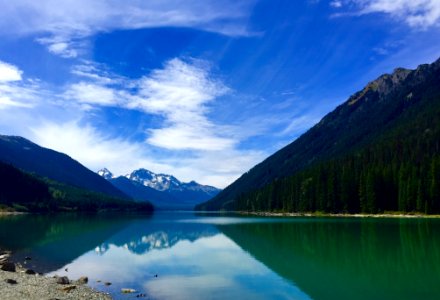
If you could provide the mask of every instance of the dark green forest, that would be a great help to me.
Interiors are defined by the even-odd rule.
[[[398,69],[391,75],[384,75],[351,97],[298,139],[253,168],[213,199],[197,207],[198,210],[274,211],[285,212],[365,213],[401,212],[440,213],[440,60],[430,65],[421,65],[414,71]]]
[[[412,151],[412,160],[406,160],[405,152],[409,151],[411,146],[398,143],[382,147],[378,146],[346,158],[319,164],[314,167],[287,178],[275,181],[261,189],[245,194],[240,195],[234,203],[233,210],[246,211],[319,212],[336,213],[381,213],[393,211],[409,212],[440,213],[440,155],[429,157],[421,151],[418,156]],[[439,144],[437,139],[436,148]]]
[[[46,212],[69,211],[83,211],[92,212],[116,210],[129,210],[144,211],[148,212],[153,210],[151,204],[145,202],[139,203],[76,187],[61,183],[24,172],[8,164],[0,162],[0,210],[28,212]]]

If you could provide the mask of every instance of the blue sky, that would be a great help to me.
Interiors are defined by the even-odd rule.
[[[155,172],[172,174],[184,181],[195,180],[201,183],[224,187],[262,160],[293,140],[355,92],[383,73],[388,73],[397,67],[413,68],[422,63],[429,63],[440,57],[440,0],[239,0],[208,0],[92,1],[18,0],[12,1],[0,0],[0,134],[21,135],[39,144],[68,154],[94,171],[106,166],[118,176],[143,167]]]

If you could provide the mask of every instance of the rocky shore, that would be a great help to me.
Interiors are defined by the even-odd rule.
[[[95,291],[86,285],[88,281],[87,277],[82,277],[76,280],[71,280],[66,277],[47,277],[42,274],[38,274],[33,270],[25,268],[19,265],[9,261],[10,252],[0,250],[0,296],[1,300],[24,299],[38,300],[43,299],[48,300],[63,299],[111,299],[110,295]]]
[[[416,213],[412,214],[395,212],[388,213],[374,214],[364,214],[360,213],[356,214],[340,213],[339,214],[327,213],[313,212],[315,213],[298,213],[276,212],[245,212],[240,211],[235,213],[242,215],[249,215],[271,217],[324,217],[347,218],[440,218],[440,215],[431,215]]]

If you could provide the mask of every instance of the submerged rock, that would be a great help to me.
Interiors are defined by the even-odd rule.
[[[35,271],[31,269],[27,269],[25,272],[25,274],[31,275],[35,275],[37,273]]]
[[[136,294],[136,298],[140,298],[147,297],[147,295],[142,293],[137,295]]]
[[[67,276],[61,276],[63,277],[58,277],[56,282],[59,284],[69,284],[70,282],[70,281]]]
[[[1,270],[11,272],[16,272],[16,267],[14,263],[10,262],[4,262],[1,267]]]
[[[80,277],[77,281],[78,284],[87,284],[88,282],[88,278],[87,276],[84,276]]]

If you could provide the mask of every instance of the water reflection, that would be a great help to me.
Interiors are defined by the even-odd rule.
[[[221,231],[241,247],[274,271],[298,286],[314,299],[438,299],[440,295],[440,221],[422,219],[414,220],[336,219],[296,219],[286,223],[268,223],[218,226]]]
[[[136,294],[122,296],[120,288],[131,288],[148,295],[150,299],[369,299],[436,299],[440,294],[440,225],[438,220],[374,220],[310,218],[265,218],[230,216],[195,215],[188,213],[158,213],[152,216],[111,216],[99,215],[91,216],[69,215],[43,216],[17,216],[10,218],[0,218],[0,247],[14,250],[16,259],[22,261],[25,255],[31,256],[37,269],[53,274],[66,275],[73,279],[87,274],[93,287],[110,293],[117,299],[135,298]],[[109,287],[103,282],[112,282]]]
[[[132,288],[140,292],[148,294],[150,298],[159,299],[308,299],[307,295],[253,258],[223,234],[210,222],[200,222],[199,218],[189,214],[175,214],[159,213],[147,220],[135,220],[107,240],[93,251],[87,252],[72,263],[65,266],[69,270],[67,275],[73,278],[88,274],[91,279],[91,285],[98,289],[110,292],[116,298],[126,299],[135,295],[121,295],[119,291],[123,288]],[[66,275],[62,267],[53,274]],[[107,281],[113,284],[107,287],[102,284]]]
[[[136,217],[132,216],[104,215],[69,214],[58,214],[54,215],[26,215],[4,216],[0,218],[0,248],[12,250],[14,255],[13,259],[18,262],[24,262],[24,258],[28,256],[32,257],[32,261],[27,262],[29,267],[37,268],[39,272],[47,273],[58,269],[69,263],[89,250],[94,248],[104,242],[114,234],[123,228]],[[142,218],[148,218],[148,216],[142,216]]]

